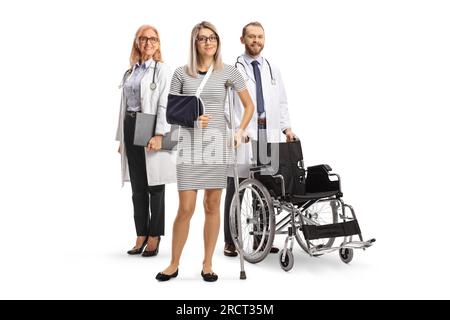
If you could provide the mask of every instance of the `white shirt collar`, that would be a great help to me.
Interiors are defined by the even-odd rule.
[[[255,59],[259,64],[261,68],[264,60],[262,56],[260,54],[256,59],[250,56],[246,53],[243,54],[244,61],[245,61],[247,65],[251,65],[251,64]]]
[[[146,60],[144,63],[145,65],[145,69],[148,69],[152,64],[153,62],[154,64],[154,60],[152,59],[148,59],[150,60]],[[137,63],[133,66],[133,70],[140,66],[140,65],[141,64]]]

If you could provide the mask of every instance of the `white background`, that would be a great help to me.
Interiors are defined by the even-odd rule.
[[[211,299],[408,298],[450,298],[450,261],[447,246],[450,221],[449,202],[448,110],[450,106],[450,6],[447,1],[184,1],[17,1],[0,3],[0,102],[1,108],[0,215],[0,298],[175,299]],[[377,238],[377,244],[365,252],[357,251],[351,265],[344,265],[335,253],[319,258],[306,257],[296,245],[294,270],[286,274],[278,265],[278,256],[272,255],[257,265],[247,265],[247,281],[239,281],[239,260],[223,257],[222,232],[219,237],[213,268],[221,276],[217,283],[204,283],[200,276],[203,248],[202,235],[203,215],[200,196],[183,257],[178,278],[167,283],[158,283],[153,277],[169,263],[171,230],[178,203],[176,185],[167,186],[166,232],[157,257],[147,259],[125,255],[135,240],[130,187],[120,188],[119,157],[114,139],[120,98],[117,86],[126,68],[134,32],[141,24],[153,24],[160,30],[163,58],[174,68],[187,62],[190,29],[203,19],[215,23],[223,42],[223,58],[230,64],[243,50],[239,38],[242,26],[254,19],[262,22],[266,30],[266,47],[264,55],[281,69],[287,89],[293,128],[302,140],[306,165],[329,163],[343,178],[344,201],[354,205],[364,236]],[[275,241],[280,247],[284,239],[280,235]]]

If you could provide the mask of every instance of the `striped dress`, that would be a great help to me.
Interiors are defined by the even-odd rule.
[[[204,108],[204,113],[212,117],[209,121],[208,127],[203,129],[195,128],[180,127],[177,160],[177,178],[178,190],[222,189],[226,187],[226,177],[230,142],[227,133],[227,126],[225,116],[225,108],[228,108],[228,103],[225,107],[226,92],[225,83],[230,79],[233,83],[233,88],[238,92],[246,89],[243,77],[235,67],[225,64],[223,70],[213,71],[200,95]],[[205,75],[201,74],[196,78],[192,77],[186,73],[185,67],[179,67],[175,72],[172,79],[170,93],[194,95]]]

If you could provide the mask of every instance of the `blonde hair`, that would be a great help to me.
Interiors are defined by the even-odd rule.
[[[205,21],[202,22],[194,26],[191,34],[190,51],[189,59],[186,72],[193,77],[198,77],[197,69],[198,71],[198,54],[196,44],[196,40],[200,30],[204,28],[209,29],[214,32],[218,39],[217,42],[217,48],[216,52],[214,56],[214,70],[223,70],[223,64],[221,56],[221,44],[219,35],[215,26],[209,22]]]
[[[136,32],[133,42],[130,57],[130,67],[132,67],[141,60],[142,56],[138,45],[139,39],[139,38],[145,31],[150,30],[148,29],[153,30],[156,34],[158,39],[159,47],[155,52],[153,55],[152,59],[155,61],[162,62],[161,47],[159,33],[155,27],[148,25],[142,25]]]

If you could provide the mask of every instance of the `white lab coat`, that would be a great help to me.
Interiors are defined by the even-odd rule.
[[[261,76],[265,110],[266,114],[267,138],[267,142],[272,143],[285,142],[285,137],[282,131],[291,127],[286,94],[284,86],[279,69],[271,63],[272,74],[275,81],[273,84],[268,62],[264,58],[261,69]],[[243,76],[250,95],[255,106],[255,110],[251,120],[246,130],[251,140],[257,141],[257,122],[258,116],[256,106],[256,83],[252,65],[248,65],[244,60],[243,55],[238,58],[236,66]],[[237,155],[238,170],[240,178],[247,178],[249,175],[249,170],[251,165],[252,153],[251,143],[243,144],[238,148]],[[238,96],[234,93],[233,102],[235,113],[235,125],[237,130],[243,115],[244,109]],[[228,171],[228,176],[233,176],[232,166]],[[226,110],[227,119],[229,119],[229,110],[227,105]]]
[[[172,73],[168,66],[162,62],[158,62],[156,69],[155,82],[157,86],[155,90],[151,90],[150,86],[152,82],[155,61],[152,61],[141,81],[141,108],[143,113],[153,114],[157,115],[157,121],[155,133],[160,134],[167,134],[170,130],[170,126],[166,120],[166,113],[167,99],[170,89],[170,85]],[[148,185],[150,186],[174,183],[176,182],[176,151],[172,152],[162,150],[158,151],[145,151],[146,159],[146,166]],[[126,108],[126,104],[123,87],[126,80],[131,76],[132,72],[127,72],[124,77],[121,84],[122,94],[120,108],[119,118],[116,136],[116,140],[122,144],[121,152],[122,187],[126,181],[130,181],[127,158],[125,150],[123,125]]]

